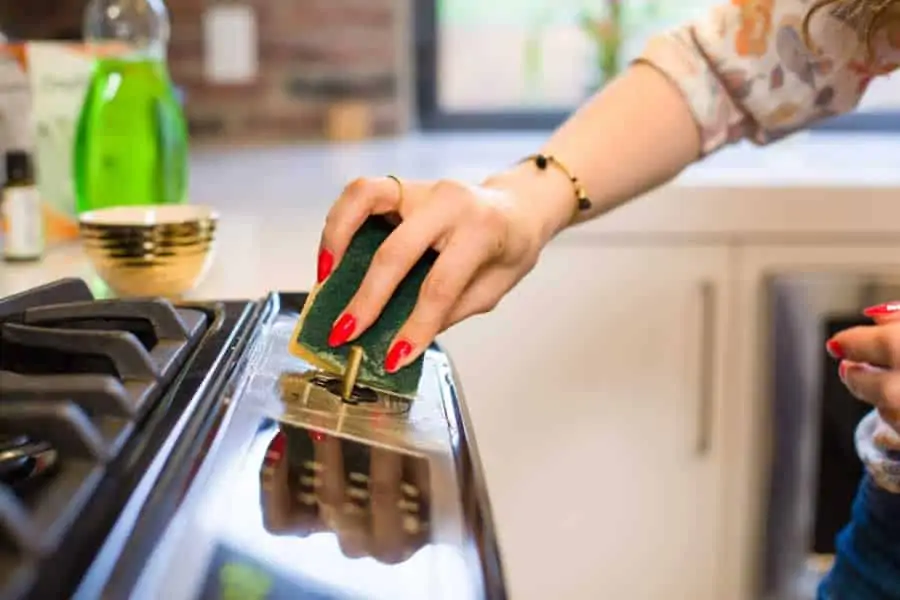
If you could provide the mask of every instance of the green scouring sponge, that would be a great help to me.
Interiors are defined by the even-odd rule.
[[[422,371],[423,356],[392,374],[385,372],[384,362],[391,343],[415,306],[423,282],[438,255],[433,249],[426,252],[400,284],[376,321],[356,339],[336,348],[330,347],[327,340],[333,325],[359,288],[375,253],[395,227],[383,217],[369,217],[356,233],[340,263],[324,282],[312,290],[301,314],[292,337],[291,352],[319,369],[340,376],[344,372],[350,347],[356,345],[363,349],[363,357],[356,383],[375,390],[406,397],[415,397]]]

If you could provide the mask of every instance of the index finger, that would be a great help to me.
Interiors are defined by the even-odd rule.
[[[332,266],[340,261],[354,235],[369,216],[397,211],[400,209],[401,193],[399,184],[388,176],[378,178],[360,178],[346,186],[326,217],[320,244],[320,259],[326,253]],[[320,268],[320,280],[329,273],[322,273]],[[330,265],[326,270],[332,270]]]
[[[885,323],[900,320],[900,301],[892,301],[869,307],[863,310],[863,314],[868,317],[873,319],[877,323]]]

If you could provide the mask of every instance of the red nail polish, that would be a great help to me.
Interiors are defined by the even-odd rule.
[[[387,355],[385,362],[385,368],[388,373],[393,373],[399,370],[402,361],[411,354],[413,348],[411,344],[404,340],[400,340],[393,345]]]
[[[271,463],[278,462],[284,454],[286,443],[284,432],[279,431],[272,439],[266,453],[266,462]]]
[[[838,373],[841,381],[846,383],[846,378],[847,372],[849,367],[847,361],[841,361],[838,368]]]
[[[894,302],[886,303],[869,307],[863,310],[863,315],[870,317],[881,317],[893,314],[900,311],[900,303]]]
[[[829,340],[826,345],[826,349],[831,356],[836,359],[843,359],[845,355],[842,348],[839,343],[834,340]]]
[[[334,258],[332,253],[326,249],[321,249],[318,257],[317,272],[317,279],[318,283],[322,283],[330,274],[332,271],[334,263]]]
[[[346,343],[354,331],[356,324],[356,319],[350,314],[345,313],[337,320],[332,329],[329,336],[328,342],[331,347],[336,347]]]

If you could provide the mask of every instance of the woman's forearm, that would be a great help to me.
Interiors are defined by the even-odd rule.
[[[570,223],[590,219],[669,180],[695,160],[742,138],[764,145],[824,118],[840,114],[856,106],[869,80],[848,65],[854,64],[845,42],[848,25],[826,12],[811,33],[816,52],[803,46],[803,36],[795,24],[801,24],[810,5],[804,0],[775,0],[764,7],[738,2],[723,2],[697,20],[651,38],[638,61],[586,103],[556,131],[541,150],[558,158],[584,185],[593,207],[574,216],[576,202],[570,182],[560,172],[536,171],[534,164],[524,164],[489,179],[487,183],[511,188],[536,216],[537,229],[545,242]],[[792,62],[784,62],[787,55],[801,57],[812,71],[800,73]]]
[[[592,204],[591,208],[578,214],[578,221],[590,219],[669,180],[698,158],[701,147],[697,124],[681,92],[665,75],[647,64],[637,63],[595,95],[554,132],[540,152],[558,157],[585,187]],[[532,211],[541,215],[542,235],[547,240],[572,222],[576,202],[571,182],[558,170],[538,171],[533,163],[524,163],[491,178],[488,183],[514,189]]]

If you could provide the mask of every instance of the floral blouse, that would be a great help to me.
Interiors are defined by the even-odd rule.
[[[704,156],[741,139],[765,145],[822,119],[847,112],[856,107],[870,82],[876,77],[889,74],[900,66],[900,28],[888,28],[868,44],[861,25],[875,0],[850,0],[835,3],[815,12],[809,23],[808,38],[804,40],[803,21],[815,0],[724,0],[722,4],[700,19],[652,38],[636,61],[652,65],[668,77],[681,90],[698,124]],[[885,490],[900,494],[900,434],[885,425],[875,412],[858,429],[857,448],[873,479]]]
[[[683,92],[697,120],[701,132],[704,155],[743,138],[763,145],[824,118],[844,113],[856,107],[872,78],[893,72],[900,63],[900,29],[882,34],[874,40],[871,61],[859,14],[878,0],[850,0],[833,4],[816,11],[809,25],[808,46],[803,35],[803,19],[814,4],[814,0],[723,0],[722,4],[700,19],[651,39],[638,60],[653,65],[669,77]]]

